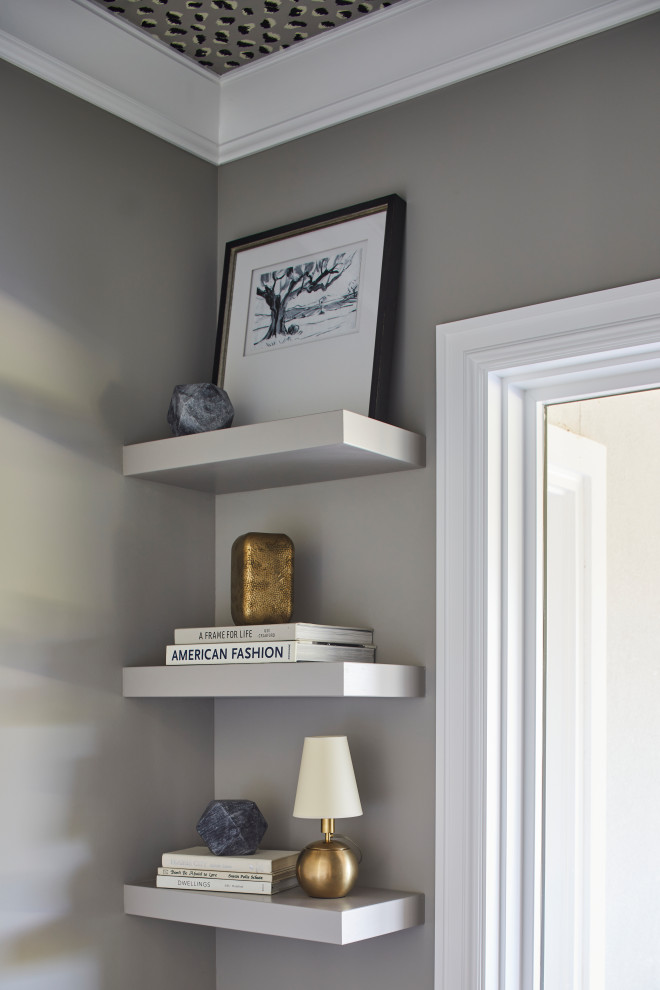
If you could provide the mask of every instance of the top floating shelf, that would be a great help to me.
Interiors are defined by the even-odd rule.
[[[142,478],[186,488],[218,494],[253,490],[385,473],[423,467],[425,463],[425,442],[422,436],[347,410],[338,410],[300,417],[136,444],[124,448],[123,470],[124,476]]]

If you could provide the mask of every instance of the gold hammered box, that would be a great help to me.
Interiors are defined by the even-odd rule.
[[[290,621],[293,611],[293,578],[294,548],[291,539],[284,534],[250,532],[239,537],[234,541],[231,554],[231,614],[236,625],[282,623]]]

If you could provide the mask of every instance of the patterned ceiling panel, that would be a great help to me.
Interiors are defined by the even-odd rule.
[[[372,13],[406,0],[316,0],[312,2],[295,3],[290,0],[261,0],[255,3],[248,0],[93,0],[97,5],[130,22],[201,66],[217,74],[222,74],[311,38],[320,36]]]

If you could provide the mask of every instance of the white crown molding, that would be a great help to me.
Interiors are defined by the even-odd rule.
[[[0,56],[68,91],[214,164],[227,162],[432,91],[660,10],[660,0],[497,0],[409,0],[220,77],[171,52],[166,46],[87,0],[2,0],[0,7]]]
[[[410,0],[301,45],[221,77],[223,115],[220,130],[220,162],[234,159],[400,102],[598,32],[660,9],[659,0],[611,0],[599,3],[588,0],[478,0]]]
[[[180,58],[136,28],[123,29],[123,20],[83,0],[0,0],[0,57],[45,80],[200,157],[217,164],[220,108],[220,92],[217,79],[199,67]]]

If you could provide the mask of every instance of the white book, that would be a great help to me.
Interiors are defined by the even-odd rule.
[[[236,871],[189,869],[190,868],[160,866],[157,870],[158,875],[171,876],[178,876],[198,878],[206,878],[210,877],[237,880],[258,880],[270,882],[277,882],[294,876],[296,872],[295,867],[292,867],[272,873],[267,872],[253,873]]]
[[[175,665],[271,663],[300,662],[374,662],[376,649],[372,646],[351,646],[320,644],[298,641],[278,641],[270,643],[229,643],[182,645],[167,645],[166,650],[166,665]]]
[[[182,889],[235,893],[272,894],[297,886],[298,882],[295,876],[280,881],[234,880],[220,877],[216,878],[211,877],[201,878],[169,876],[158,874],[156,878],[156,886],[161,888]]]
[[[232,871],[247,873],[273,873],[295,867],[300,851],[265,849],[261,849],[252,855],[236,856],[215,856],[206,846],[195,846],[162,854],[162,867],[181,867],[189,869]]]
[[[238,641],[258,642],[272,640],[300,640],[321,643],[353,645],[373,645],[373,629],[337,626],[298,622],[286,623],[264,625],[226,626],[179,628],[174,630],[174,644],[181,645],[200,643],[224,643]]]

